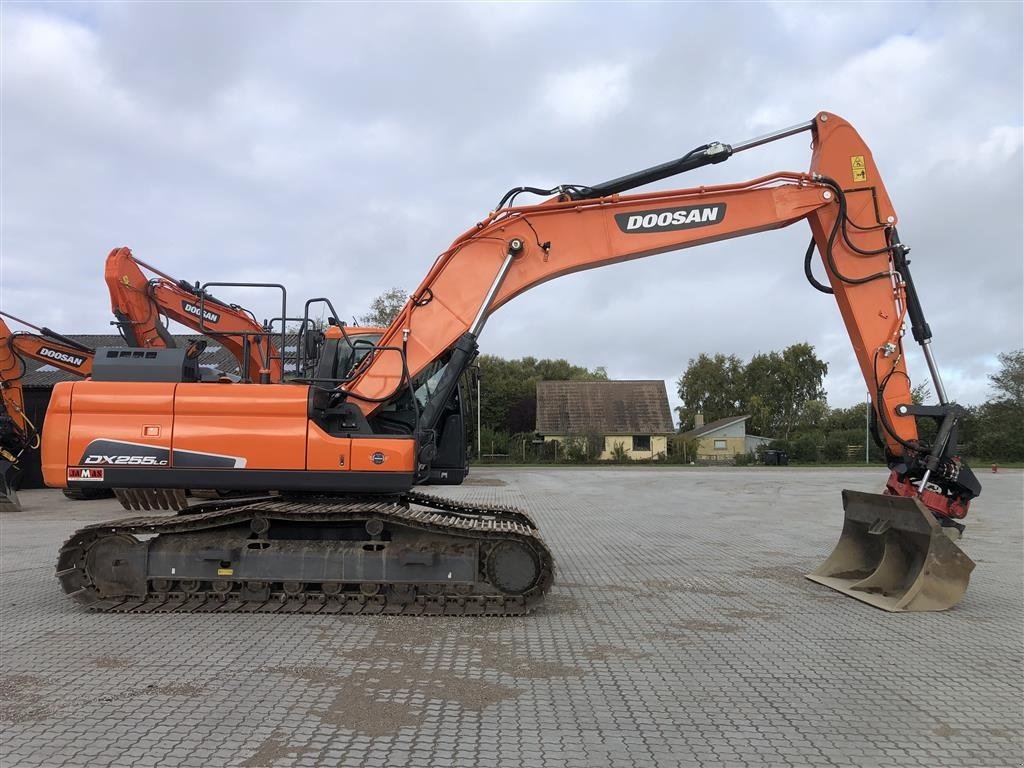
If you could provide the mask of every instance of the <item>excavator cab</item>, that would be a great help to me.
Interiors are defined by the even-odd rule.
[[[436,445],[437,453],[431,461],[427,476],[420,483],[430,485],[460,485],[469,473],[465,426],[466,421],[464,388],[460,380],[453,397],[446,402],[438,423]],[[385,330],[381,328],[349,327],[331,324],[325,331],[316,368],[315,382],[324,383],[345,383],[366,356],[374,350]],[[393,429],[411,432],[415,424],[415,415],[410,403],[408,420],[401,417],[402,400],[391,407],[382,410],[376,425],[379,431],[387,433]],[[423,390],[430,388],[428,383],[422,383],[416,394],[421,407],[426,404]]]

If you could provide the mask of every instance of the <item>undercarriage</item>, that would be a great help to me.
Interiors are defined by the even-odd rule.
[[[175,514],[131,518],[83,527],[63,545],[56,573],[66,593],[91,609],[119,612],[282,612],[364,614],[517,615],[528,613],[549,591],[554,575],[553,559],[531,518],[523,512],[509,507],[473,505],[420,493],[382,497],[274,496],[204,503]]]

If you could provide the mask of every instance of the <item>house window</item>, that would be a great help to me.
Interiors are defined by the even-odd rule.
[[[632,445],[634,451],[651,451],[651,439],[649,435],[636,435],[632,437]]]
[[[727,450],[727,440],[723,439],[714,439],[714,450],[718,451],[722,451]]]

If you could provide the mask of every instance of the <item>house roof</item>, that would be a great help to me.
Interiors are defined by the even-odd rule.
[[[31,359],[25,359],[25,373],[22,379],[22,386],[26,389],[41,389],[52,388],[57,382],[77,380],[76,376],[65,372],[51,365]],[[213,370],[237,375],[241,369],[233,355],[215,339],[208,339],[208,346],[200,358],[200,366]],[[67,334],[67,337],[93,349],[101,347],[125,347],[124,340],[117,334]],[[286,338],[286,348],[283,355],[287,364],[295,355],[296,336],[289,334]],[[200,334],[174,334],[173,336],[180,346],[185,346],[191,341],[200,337]],[[280,342],[275,338],[275,344]]]
[[[681,434],[680,437],[684,439],[693,439],[698,438],[732,425],[738,422],[745,422],[751,415],[740,415],[719,419],[711,422],[701,427],[698,427]]]
[[[628,380],[624,381],[542,381],[537,383],[537,432],[550,435],[581,434],[592,431],[608,434],[670,434],[674,431],[664,380]]]

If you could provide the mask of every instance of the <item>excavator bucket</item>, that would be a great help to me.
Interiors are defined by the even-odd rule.
[[[946,531],[956,532],[956,528],[944,528],[930,511],[916,498],[903,497],[843,490],[845,516],[842,534],[830,556],[807,578],[874,606],[891,612],[944,610],[959,603],[965,592],[975,563],[955,544]]]
[[[21,506],[14,486],[17,472],[14,465],[10,461],[0,458],[0,513],[5,512],[17,512],[21,511]]]

